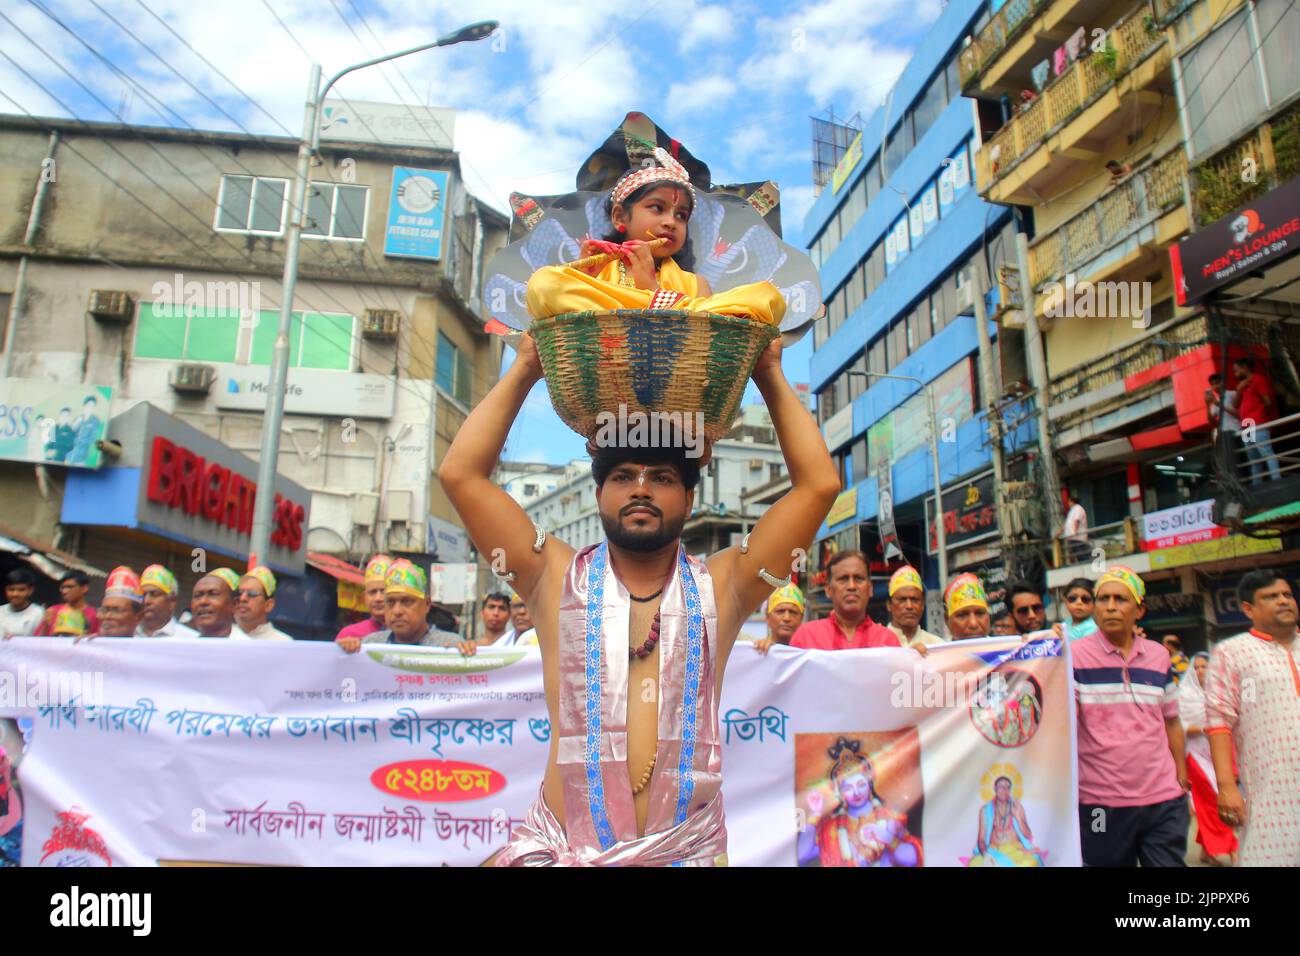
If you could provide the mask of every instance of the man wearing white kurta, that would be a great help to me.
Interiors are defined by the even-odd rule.
[[[1230,826],[1243,826],[1240,854],[1241,866],[1300,866],[1300,642],[1297,638],[1298,607],[1290,583],[1273,569],[1258,569],[1243,576],[1238,594],[1241,610],[1252,622],[1250,631],[1219,643],[1213,650],[1206,682],[1207,726],[1218,789],[1218,808],[1221,819]],[[1241,783],[1238,787],[1232,761],[1234,743]]]

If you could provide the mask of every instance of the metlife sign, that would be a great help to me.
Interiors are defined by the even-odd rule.
[[[1228,535],[1228,529],[1215,524],[1213,518],[1214,501],[1210,499],[1150,513],[1143,517],[1143,550],[1151,551],[1217,539]]]
[[[393,416],[396,398],[396,385],[391,377],[369,373],[296,368],[288,370],[285,394],[285,412],[292,414],[340,416],[370,419],[387,419]],[[217,408],[256,411],[265,410],[267,400],[268,374],[267,368],[228,364],[217,366],[217,383],[213,390],[213,401]]]

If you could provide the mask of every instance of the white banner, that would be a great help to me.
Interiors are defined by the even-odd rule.
[[[1145,514],[1143,518],[1143,545],[1145,550],[1152,551],[1202,541],[1212,540],[1229,535],[1229,529],[1215,524],[1213,516],[1214,499],[1210,499]]]
[[[483,650],[473,659],[437,649],[370,645],[351,656],[330,645],[216,641],[15,639],[0,646],[0,713],[34,717],[32,743],[18,773],[26,806],[22,850],[24,865],[163,865],[194,862],[305,865],[478,865],[496,851],[537,794],[551,740],[536,649]],[[812,653],[778,646],[765,658],[742,642],[733,651],[721,707],[729,862],[733,865],[1079,865],[1069,661],[1059,641],[996,638],[935,647],[927,658],[899,649]],[[832,751],[850,758],[832,779]],[[995,803],[998,820],[1016,819],[1016,828],[992,829]]]

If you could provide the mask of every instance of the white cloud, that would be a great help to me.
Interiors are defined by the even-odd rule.
[[[735,31],[732,12],[721,6],[711,5],[698,8],[690,16],[680,38],[679,48],[682,53],[688,53],[699,48],[734,39]]]
[[[781,17],[761,18],[756,25],[759,51],[739,67],[739,76],[746,87],[779,91],[793,85],[801,87],[818,104],[827,104],[839,94],[850,94],[854,108],[867,112],[880,103],[910,58],[910,51],[893,45],[883,38],[884,28],[902,21],[917,27],[933,20],[940,10],[938,0],[823,0]]]
[[[796,186],[782,186],[781,191],[781,205],[783,230],[788,241],[796,232],[802,235],[802,224],[805,216],[816,198],[813,185],[798,185]]]
[[[678,119],[692,114],[705,113],[712,118],[718,115],[720,107],[725,108],[728,102],[736,93],[736,83],[732,78],[723,74],[715,74],[683,82],[676,82],[670,86],[665,102],[665,113],[670,118]]]
[[[576,170],[593,146],[579,137],[557,136],[543,138],[520,123],[496,118],[480,111],[461,111],[457,117],[455,143],[462,160],[462,171],[471,192],[508,215],[507,199],[510,192],[517,191],[535,195],[547,195],[568,192],[573,189]]]

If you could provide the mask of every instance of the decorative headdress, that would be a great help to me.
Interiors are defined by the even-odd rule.
[[[988,598],[978,577],[971,573],[963,573],[953,579],[945,592],[944,598],[947,616],[951,616],[959,611],[972,606],[989,610]]]
[[[855,772],[863,771],[874,780],[874,766],[869,757],[860,753],[861,741],[840,736],[834,745],[827,750],[827,754],[834,761],[829,776],[832,783]]]
[[[613,187],[610,196],[611,205],[621,203],[636,190],[651,183],[670,182],[679,184],[689,191],[693,206],[696,200],[694,187],[691,183],[687,170],[662,147],[655,147],[652,154],[654,162],[647,158],[646,164],[625,174]]]
[[[370,559],[365,568],[364,575],[364,581],[367,585],[373,583],[384,584],[394,559],[385,554],[377,554]]]
[[[1115,582],[1124,586],[1132,595],[1139,605],[1144,604],[1145,584],[1141,577],[1130,568],[1122,565],[1112,565],[1099,576],[1094,589],[1094,593],[1099,592],[1102,585],[1108,582]]]
[[[791,583],[774,590],[768,599],[765,612],[769,613],[775,608],[784,604],[791,604],[797,607],[802,614],[806,606],[804,595],[798,586]]]
[[[236,572],[228,568],[219,568],[209,572],[208,576],[215,577],[223,581],[230,589],[232,593],[238,589],[241,578]]]
[[[406,559],[396,559],[390,567],[385,582],[385,594],[403,594],[413,596],[422,600],[427,598],[428,594],[427,578],[423,570]]]
[[[140,578],[127,566],[120,566],[113,569],[108,578],[105,591],[105,597],[124,597],[136,603],[143,603]]]
[[[277,582],[275,576],[269,569],[264,566],[258,566],[249,570],[244,576],[246,578],[252,578],[258,582],[262,587],[265,598],[272,598],[277,588]]]
[[[179,589],[176,577],[170,570],[160,564],[154,564],[145,568],[140,578],[140,588],[153,587],[170,596],[177,594]]]
[[[83,612],[64,604],[57,612],[52,630],[53,636],[73,636],[78,637],[83,636],[88,632],[87,623]]]
[[[918,571],[913,567],[909,565],[896,570],[891,576],[888,585],[888,596],[892,598],[898,590],[907,587],[913,587],[924,592],[923,582]]]

